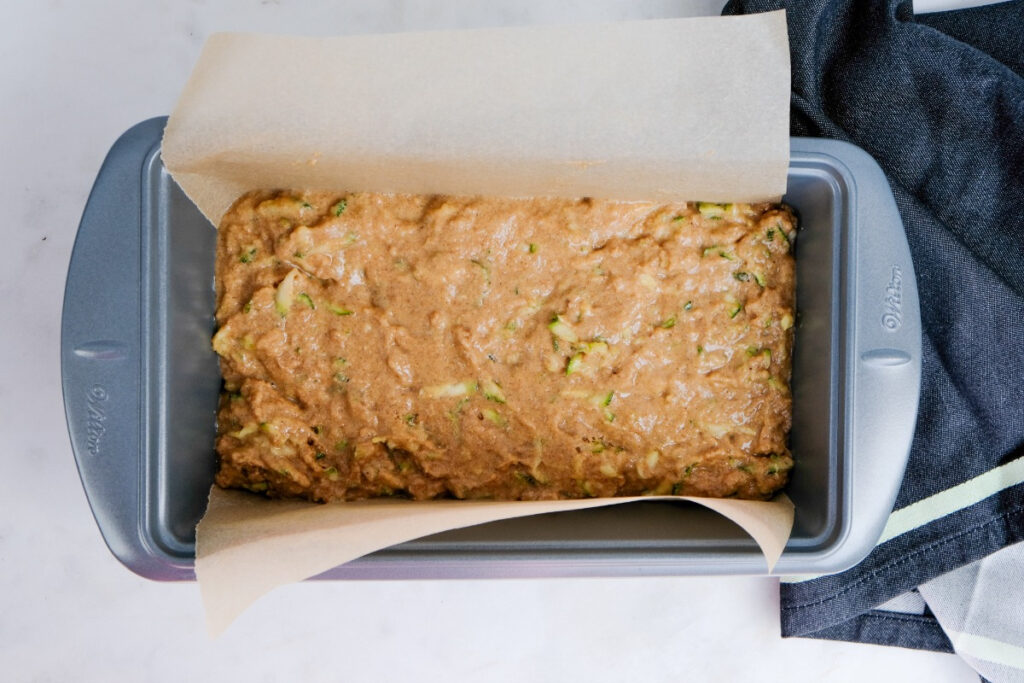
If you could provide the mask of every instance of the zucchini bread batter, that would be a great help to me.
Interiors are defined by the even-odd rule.
[[[490,199],[435,196],[274,191],[250,193],[236,201],[219,228],[216,273],[218,331],[213,339],[225,379],[218,419],[219,486],[325,502],[381,496],[528,499],[660,494],[766,499],[785,484],[792,462],[786,439],[792,418],[789,382],[794,315],[794,216],[785,205],[675,204],[551,199]]]

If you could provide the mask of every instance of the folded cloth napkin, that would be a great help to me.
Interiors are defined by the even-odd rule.
[[[951,592],[935,589],[947,575],[1024,538],[1024,1],[914,17],[910,0],[807,0],[786,7],[792,60],[791,133],[848,140],[870,152],[883,168],[894,191],[912,253],[920,294],[924,335],[921,404],[908,466],[894,509],[879,544],[861,564],[843,573],[781,584],[782,635],[849,640],[948,651],[957,643],[935,618],[940,609],[907,614],[878,606],[926,584],[918,594],[934,601]],[[1024,676],[1024,608],[1001,633],[988,631],[987,637],[1019,648],[1020,675]],[[724,14],[761,12],[783,7],[780,0],[731,0]],[[997,592],[1009,588],[992,579],[976,589]]]
[[[1003,549],[983,559],[948,573],[921,585],[918,590],[922,600],[940,624],[945,634],[951,639],[956,652],[988,681],[1024,681],[1024,618],[1021,613],[1024,602],[1024,542]]]

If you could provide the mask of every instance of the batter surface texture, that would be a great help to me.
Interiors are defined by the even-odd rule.
[[[220,223],[217,258],[218,331],[212,342],[221,359],[224,387],[218,419],[219,486],[324,501],[386,496],[527,499],[664,494],[766,499],[783,486],[793,462],[786,444],[792,416],[789,383],[794,315],[794,216],[784,205],[667,204],[551,199],[504,199],[274,191],[241,197]]]

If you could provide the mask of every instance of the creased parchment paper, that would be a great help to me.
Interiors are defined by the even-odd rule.
[[[376,550],[442,531],[503,519],[645,501],[663,500],[695,502],[726,516],[752,536],[764,553],[769,571],[775,565],[789,536],[793,520],[793,505],[783,493],[770,502],[688,497],[633,497],[546,501],[443,501],[423,502],[384,500],[317,505],[300,501],[269,501],[242,491],[225,491],[213,486],[207,510],[197,529],[196,571],[210,634],[216,636],[223,632],[237,616],[262,595],[276,587],[311,577]]]
[[[214,225],[239,195],[254,189],[289,188],[468,195],[592,197],[633,200],[757,201],[778,199],[785,190],[788,165],[789,49],[783,11],[750,16],[660,20],[571,27],[548,27],[329,38],[218,34],[209,39],[166,128],[161,157],[176,181]],[[631,498],[544,502],[384,501],[324,505],[278,501],[213,488],[208,511],[197,529],[196,570],[212,634],[220,633],[246,606],[273,587],[309,577],[378,549],[429,534],[505,518],[632,502]],[[772,569],[793,526],[793,506],[784,495],[771,502],[689,498],[734,520],[756,539]]]
[[[166,128],[161,156],[175,179],[214,225],[239,195],[255,188],[357,189],[362,191],[661,200],[754,201],[780,197],[784,193],[788,160],[789,53],[784,12],[748,16],[657,20],[575,27],[549,27],[322,38],[218,34],[209,39]]]

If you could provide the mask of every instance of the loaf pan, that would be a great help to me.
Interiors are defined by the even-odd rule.
[[[67,277],[61,331],[62,382],[68,428],[80,476],[101,533],[114,555],[135,573],[157,580],[193,580],[195,526],[202,514],[215,469],[215,416],[221,381],[210,339],[213,332],[215,229],[180,190],[162,165],[159,146],[166,118],[154,118],[132,127],[114,144],[100,170],[80,223]],[[793,138],[786,199],[801,218],[796,250],[798,308],[792,382],[794,409],[791,448],[797,461],[787,491],[795,506],[795,527],[776,569],[781,574],[831,573],[848,568],[864,557],[876,543],[893,504],[906,463],[917,412],[921,350],[919,306],[913,267],[896,205],[884,175],[870,156],[852,145],[830,140]],[[442,533],[382,550],[324,573],[319,578],[401,578],[743,574],[766,574],[766,563],[753,541],[734,524],[695,504],[649,502],[503,521]]]

